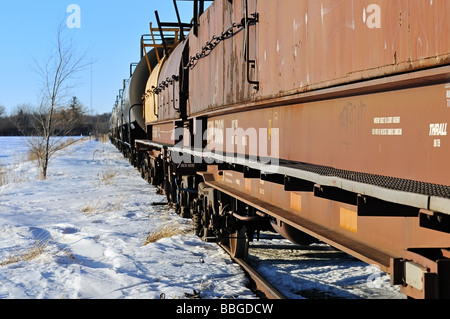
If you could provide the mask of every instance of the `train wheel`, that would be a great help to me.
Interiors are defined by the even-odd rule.
[[[141,179],[142,177],[145,181],[147,178],[146,179],[147,171],[147,166],[146,159],[142,160],[140,160],[138,161],[139,165],[138,164],[138,169],[141,175]]]
[[[246,259],[247,259],[248,255],[249,243],[246,230],[244,226],[240,230],[230,234],[229,237],[229,244],[231,256],[235,258]]]
[[[156,169],[152,166],[150,170],[149,177],[149,183],[154,186],[160,185],[159,184],[159,182],[155,176],[156,176],[155,170]]]
[[[192,217],[194,228],[194,232],[196,236],[201,237],[203,233],[203,227],[201,223],[201,216],[198,212],[194,211],[192,213]]]

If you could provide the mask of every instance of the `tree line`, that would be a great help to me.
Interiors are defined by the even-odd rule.
[[[68,103],[55,109],[55,113],[53,116],[52,135],[59,136],[65,136],[69,135],[76,136],[86,136],[107,134],[109,130],[110,113],[99,114],[95,115],[88,114],[85,107],[79,101],[76,97],[72,97]],[[35,134],[37,125],[48,114],[42,114],[42,110],[26,105],[20,105],[8,116],[4,107],[0,104],[0,136],[30,136]]]

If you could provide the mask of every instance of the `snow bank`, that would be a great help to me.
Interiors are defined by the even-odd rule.
[[[196,292],[206,299],[229,298],[255,299],[254,294],[245,287],[247,280],[241,269],[213,244],[203,242],[190,232],[190,221],[182,220],[167,207],[151,204],[166,200],[148,185],[113,146],[86,139],[68,148],[51,162],[48,179],[44,181],[37,180],[38,172],[32,162],[16,163],[9,161],[13,168],[22,175],[21,183],[10,183],[0,188],[0,299],[158,299],[163,297],[169,299],[187,298]],[[162,229],[165,225],[169,225],[181,234],[144,245],[147,236]],[[12,149],[8,139],[1,138],[2,147]],[[35,257],[26,257],[34,250],[41,250]],[[8,151],[9,158],[18,156],[16,152]]]

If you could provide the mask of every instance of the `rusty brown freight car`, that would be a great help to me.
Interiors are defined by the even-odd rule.
[[[450,158],[448,126],[450,115],[450,5],[449,1],[387,0],[336,1],[330,0],[215,0],[205,12],[200,10],[194,16],[194,26],[186,37],[172,52],[168,52],[155,85],[158,104],[157,109],[146,121],[148,140],[136,141],[137,152],[161,161],[157,170],[161,188],[184,215],[192,217],[198,234],[208,240],[213,237],[222,242],[228,238],[231,251],[245,257],[251,236],[270,222],[274,229],[294,241],[308,241],[312,237],[324,241],[390,273],[394,284],[400,284],[404,293],[414,298],[450,298],[450,170],[446,169]],[[143,170],[155,173],[155,168],[146,161]]]
[[[296,93],[309,91],[448,64],[450,59],[450,42],[448,37],[450,26],[450,5],[447,1],[389,0],[336,1],[308,0],[283,0],[283,2],[266,0],[235,0],[232,4],[227,0],[216,0],[200,19],[199,37],[191,37],[190,50],[192,58],[203,51],[205,44],[213,42],[214,37],[220,37],[225,30],[230,29],[235,33],[208,53],[208,58],[193,61],[195,68],[190,74],[190,114],[198,114],[205,111],[243,103],[247,101],[263,100],[273,97],[289,96]],[[248,80],[259,83],[250,86]],[[241,24],[249,24],[247,28]]]
[[[446,1],[282,1],[236,1],[218,0],[200,18],[199,36],[190,38],[191,57],[189,111],[192,117],[207,118],[207,125],[210,130],[208,147],[211,152],[232,155],[239,153],[261,158],[268,157],[277,160],[276,174],[263,175],[268,166],[243,162],[244,172],[228,172],[219,176],[220,169],[209,167],[212,177],[209,186],[252,205],[276,218],[279,226],[285,223],[330,243],[392,273],[396,283],[403,283],[408,294],[415,297],[448,296],[445,270],[438,274],[430,268],[448,269],[447,249],[450,245],[450,235],[441,229],[449,222],[450,206],[450,172],[447,168],[450,152],[447,128],[450,112],[450,4]],[[199,59],[197,53],[205,51],[205,44],[219,37],[221,41]],[[260,171],[259,178],[246,178],[245,169]],[[288,183],[288,179],[296,179],[298,183]]]

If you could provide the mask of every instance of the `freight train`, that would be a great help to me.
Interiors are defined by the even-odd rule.
[[[206,241],[216,241],[228,246],[234,256],[246,259],[250,242],[258,238],[261,231],[275,231],[293,242],[305,245],[318,241],[325,242],[390,274],[393,285],[400,285],[402,293],[411,298],[450,298],[450,137],[448,124],[450,120],[450,3],[446,0],[369,0],[349,1],[327,0],[191,0],[194,18],[188,23],[181,22],[177,0],[173,0],[177,21],[163,22],[155,10],[156,24],[150,24],[150,33],[141,37],[141,61],[131,65],[130,78],[124,81],[116,100],[111,121],[111,139],[150,184],[157,186],[182,217],[192,218],[196,234]]]

